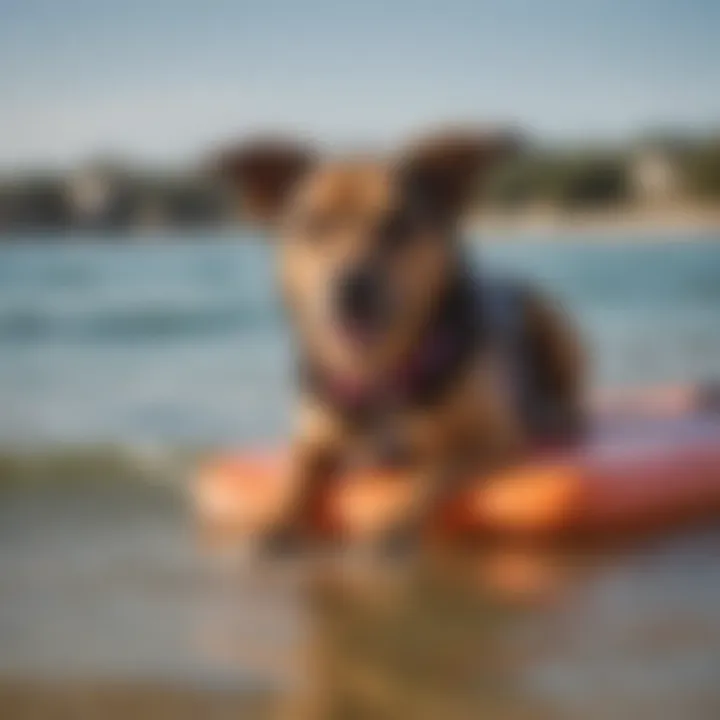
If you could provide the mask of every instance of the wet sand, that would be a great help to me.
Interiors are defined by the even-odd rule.
[[[720,707],[720,532],[711,528],[615,552],[506,556],[485,552],[449,562],[355,568],[311,565],[254,566],[201,544],[177,488],[134,480],[76,486],[48,483],[5,486],[0,495],[0,718],[276,717],[280,709],[298,717],[301,708],[312,707],[311,717],[541,718],[710,720]],[[537,574],[526,593],[516,579],[528,578],[528,567]]]
[[[468,225],[471,230],[486,238],[495,236],[504,241],[508,236],[531,237],[552,237],[573,242],[625,243],[645,239],[649,242],[655,242],[667,235],[678,236],[689,242],[698,237],[716,234],[720,231],[720,209],[711,205],[678,204],[667,206],[641,206],[615,207],[593,210],[566,211],[549,208],[506,212],[490,209],[478,212]]]

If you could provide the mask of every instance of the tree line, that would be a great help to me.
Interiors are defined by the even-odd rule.
[[[642,195],[642,173],[650,169],[650,181],[661,200],[717,204],[720,200],[720,133],[702,137],[654,137],[615,146],[575,147],[550,145],[524,140],[514,158],[498,168],[476,195],[476,206],[501,210],[517,210],[540,205],[563,211],[629,206],[652,198],[654,188]],[[239,213],[227,189],[215,173],[194,169],[172,173],[152,172],[124,167],[118,163],[97,163],[65,173],[38,172],[0,176],[0,234],[24,231],[66,231],[82,228],[104,231],[124,231],[140,228],[178,228],[214,227],[232,222]]]

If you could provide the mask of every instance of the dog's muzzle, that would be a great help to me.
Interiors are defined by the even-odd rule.
[[[382,297],[381,288],[375,273],[369,268],[360,268],[347,273],[340,278],[336,286],[334,302],[339,319],[344,324],[350,329],[371,330],[377,329],[382,316]]]

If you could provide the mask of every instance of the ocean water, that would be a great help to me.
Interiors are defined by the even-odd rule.
[[[148,244],[126,241],[9,241],[0,246],[0,445],[59,443],[251,443],[280,437],[287,428],[291,395],[291,352],[274,290],[272,249],[258,239],[240,234],[183,239],[170,237]],[[720,234],[579,237],[575,243],[541,236],[520,239],[488,238],[473,251],[477,262],[532,278],[557,296],[575,317],[591,351],[593,382],[600,386],[693,380],[720,379]]]
[[[139,245],[131,242],[10,242],[0,249],[0,717],[125,717],[130,706],[134,717],[275,717],[276,706],[292,704],[306,686],[322,688],[341,708],[334,717],[488,717],[704,720],[718,716],[720,651],[720,530],[701,528],[606,552],[505,554],[504,548],[489,548],[451,568],[368,568],[366,576],[345,576],[346,567],[283,569],[239,562],[199,532],[185,502],[182,480],[193,477],[195,445],[255,443],[280,437],[289,423],[291,354],[273,289],[272,250],[249,236],[216,236]],[[575,314],[592,352],[596,385],[720,379],[720,235],[674,236],[634,238],[527,238],[507,243],[491,238],[475,251],[477,262],[531,277],[550,289]],[[535,583],[529,595],[511,588],[518,569]],[[268,712],[248,712],[256,697]]]

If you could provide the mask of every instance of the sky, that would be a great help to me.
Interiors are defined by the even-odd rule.
[[[391,143],[418,129],[445,121],[513,122],[547,138],[611,138],[649,128],[675,126],[704,129],[720,125],[720,0],[355,0],[0,0],[0,166],[69,164],[100,154],[117,154],[165,162],[183,162],[225,140],[263,129],[300,133],[330,143],[364,142]]]

